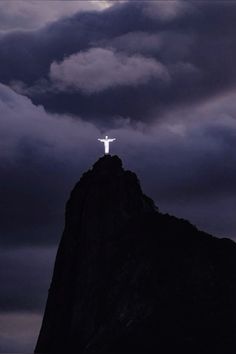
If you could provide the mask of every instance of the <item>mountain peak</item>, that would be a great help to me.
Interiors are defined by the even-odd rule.
[[[105,225],[109,225],[112,229],[116,228],[116,221],[120,224],[123,219],[123,221],[143,212],[152,212],[157,210],[152,200],[143,194],[139,181],[135,173],[123,169],[121,159],[117,156],[105,155],[95,162],[92,169],[83,174],[80,180],[76,185],[67,204],[67,215],[71,215],[75,212],[77,214],[79,209],[84,218],[92,219],[94,224],[101,223],[102,219]],[[81,204],[81,200],[83,200],[83,205],[79,205],[78,202]]]
[[[122,161],[117,155],[113,155],[107,154],[97,160],[93,166],[93,169],[97,171],[101,170],[104,171],[122,171],[123,169],[122,165]]]
[[[92,168],[83,175],[72,191],[66,206],[65,228],[59,246],[43,321],[35,352],[40,353],[64,353],[71,352],[79,354],[151,353],[156,352],[167,353],[180,352],[184,354],[234,353],[236,348],[235,338],[236,322],[235,296],[236,292],[236,248],[234,242],[227,242],[201,232],[186,221],[158,212],[152,200],[143,194],[136,174],[123,168],[121,159],[117,156],[105,155],[95,162]]]

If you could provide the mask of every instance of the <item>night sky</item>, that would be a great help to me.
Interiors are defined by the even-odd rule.
[[[58,243],[63,230],[65,204],[71,190],[80,177],[103,153],[103,145],[96,140],[106,134],[117,139],[111,146],[111,153],[121,156],[125,168],[137,173],[144,192],[152,198],[160,210],[187,219],[200,228],[216,236],[236,239],[236,28],[236,2],[218,1],[165,1],[156,2],[116,1],[2,1],[0,6],[0,217],[0,352],[29,352],[33,350],[40,326]]]

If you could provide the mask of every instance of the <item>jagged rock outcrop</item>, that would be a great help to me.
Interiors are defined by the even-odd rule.
[[[85,173],[73,190],[66,207],[65,229],[58,249],[52,282],[50,287],[43,321],[35,352],[40,353],[150,353],[156,352],[172,354],[176,352],[196,354],[210,353],[233,354],[236,349],[236,244],[228,239],[218,239],[198,230],[188,222],[171,216],[159,213],[152,200],[143,194],[135,174],[124,170],[120,158],[108,155],[99,159],[90,171]]]

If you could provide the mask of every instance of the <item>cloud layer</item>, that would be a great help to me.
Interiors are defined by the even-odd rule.
[[[116,3],[105,11],[79,12],[69,17],[64,17],[37,31],[19,32],[3,35],[0,39],[1,49],[0,58],[1,62],[0,81],[31,97],[34,103],[41,104],[48,110],[55,113],[66,113],[80,116],[84,119],[102,123],[108,121],[112,122],[118,117],[128,117],[134,121],[143,121],[161,119],[173,109],[198,103],[234,88],[235,84],[236,35],[235,31],[236,5],[231,2],[218,2],[213,4],[209,2],[172,2],[158,3],[145,1]],[[56,78],[62,90],[52,89],[51,77]],[[163,84],[163,72],[162,67],[168,72],[170,79],[167,84]],[[92,73],[95,77],[92,86]],[[133,69],[137,63],[137,71]],[[88,77],[85,81],[85,71]],[[106,103],[101,105],[101,101]]]
[[[144,84],[153,78],[165,81],[169,80],[169,75],[167,69],[160,63],[153,59],[144,57],[139,55],[128,56],[122,53],[115,53],[112,49],[94,48],[86,52],[80,52],[65,59],[61,63],[53,62],[50,67],[50,77],[55,83],[56,87],[63,90],[68,90],[81,91],[87,94],[90,94],[102,91],[117,86],[135,86]]]

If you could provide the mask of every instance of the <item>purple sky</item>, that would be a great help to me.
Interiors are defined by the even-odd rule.
[[[64,206],[71,189],[80,177],[103,153],[102,146],[96,139],[106,134],[116,137],[111,152],[121,157],[125,167],[137,173],[145,193],[153,198],[160,210],[187,219],[201,229],[220,237],[236,238],[236,88],[236,26],[236,2],[184,1],[137,2],[133,1],[15,1],[1,0],[0,5],[0,178],[1,187],[0,260],[0,281],[4,286],[0,293],[0,352],[29,352],[33,350],[40,326],[53,267],[55,252],[63,229]]]

